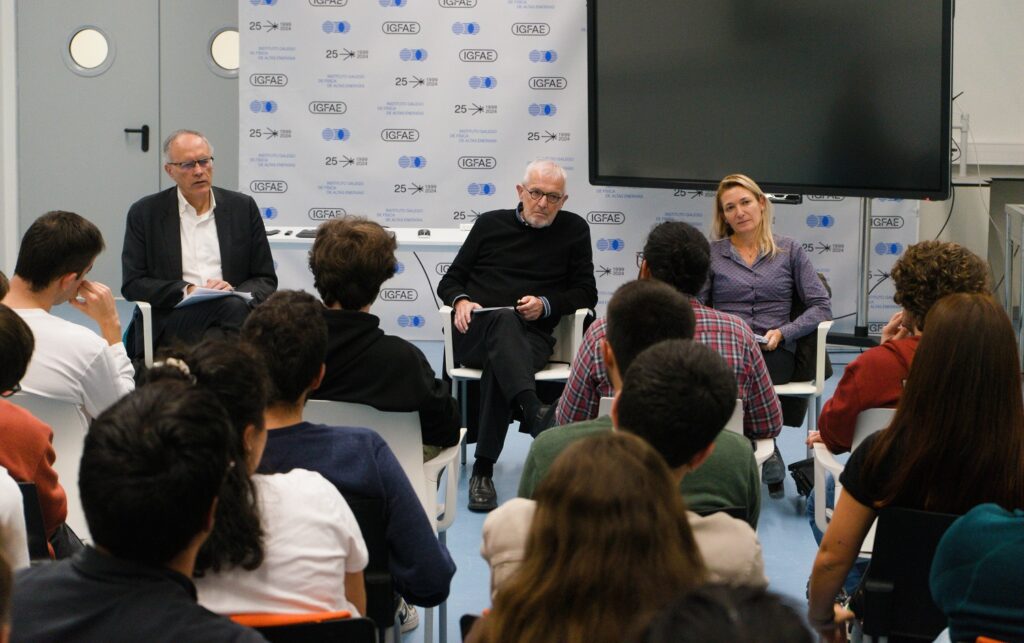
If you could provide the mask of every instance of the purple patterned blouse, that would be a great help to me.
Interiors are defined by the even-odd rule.
[[[701,301],[718,309],[740,317],[758,334],[762,335],[770,329],[777,328],[782,333],[787,349],[793,350],[793,341],[814,331],[819,322],[831,319],[830,299],[809,258],[799,244],[792,238],[776,235],[775,240],[780,252],[772,259],[762,254],[752,266],[748,266],[740,257],[728,238],[711,242],[711,263],[708,282],[698,296]],[[790,321],[794,290],[806,306],[806,310],[794,320]]]

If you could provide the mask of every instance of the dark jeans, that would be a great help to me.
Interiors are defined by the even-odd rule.
[[[466,366],[483,370],[480,385],[480,416],[476,454],[496,461],[502,449],[511,417],[511,406],[513,398],[522,391],[535,390],[534,374],[546,364],[553,351],[554,338],[524,321],[513,309],[502,309],[474,315],[466,333],[454,332],[453,345],[456,361]]]

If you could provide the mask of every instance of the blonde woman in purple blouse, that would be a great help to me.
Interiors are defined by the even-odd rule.
[[[718,186],[712,227],[711,264],[708,282],[698,297],[708,305],[739,317],[749,325],[759,339],[772,382],[777,385],[791,380],[794,367],[795,340],[814,332],[819,322],[831,319],[830,298],[807,255],[794,239],[782,236],[774,237],[771,230],[772,206],[756,182],[743,174],[725,176]],[[794,303],[803,303],[804,311],[792,318]]]

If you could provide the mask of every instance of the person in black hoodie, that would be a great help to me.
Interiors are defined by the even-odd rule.
[[[400,412],[419,411],[425,460],[458,442],[461,421],[457,405],[446,383],[436,377],[423,353],[405,339],[385,334],[379,327],[379,318],[369,312],[384,282],[395,274],[398,262],[394,254],[397,246],[394,236],[377,223],[360,217],[349,216],[326,222],[319,227],[309,258],[309,267],[314,276],[314,284],[324,304],[323,312],[328,328],[328,346],[324,380],[311,396],[316,399],[365,404],[383,411]]]

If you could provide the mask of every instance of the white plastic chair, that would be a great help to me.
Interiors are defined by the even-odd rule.
[[[306,421],[338,426],[354,426],[370,428],[381,436],[395,455],[419,498],[432,527],[442,543],[446,542],[445,532],[453,523],[456,515],[459,474],[459,450],[465,439],[466,428],[460,430],[459,443],[445,449],[437,456],[427,462],[423,461],[423,446],[419,414],[415,412],[384,412],[367,405],[335,401],[311,400],[306,403],[303,415]],[[439,606],[439,641],[446,643],[447,617],[447,600]],[[433,609],[428,607],[425,611],[424,642],[431,643],[433,628]],[[447,476],[443,503],[437,500],[438,481],[446,469]]]
[[[809,381],[791,382],[774,386],[775,393],[779,396],[803,397],[814,401],[813,408],[808,408],[808,432],[817,430],[817,419],[821,411],[821,398],[824,390],[825,374],[825,360],[827,349],[827,335],[833,324],[832,320],[820,322],[817,329],[817,342],[815,362],[815,378]]]
[[[53,431],[53,445],[56,455],[54,467],[67,498],[67,515],[66,522],[83,541],[89,539],[89,533],[79,493],[78,480],[79,469],[88,423],[81,408],[76,404],[24,392],[19,392],[10,398],[11,402],[27,410],[51,427]]]
[[[838,504],[842,488],[839,478],[846,465],[837,460],[835,455],[829,451],[824,443],[815,443],[813,447],[814,461],[814,521],[819,530],[824,533],[834,511],[826,507],[826,472],[831,473],[835,481],[834,505]],[[895,408],[874,408],[865,410],[858,414],[851,444],[851,452],[857,448],[867,437],[889,426],[895,414]],[[862,546],[862,553],[870,553],[874,540],[875,524],[873,524]]]
[[[115,300],[126,301],[130,303],[134,303],[140,310],[142,321],[142,327],[141,331],[143,336],[144,354],[144,363],[147,368],[151,368],[153,363],[153,342],[152,319],[152,307],[148,302],[127,300],[121,297],[115,297]],[[131,349],[126,346],[126,349]]]
[[[762,466],[766,460],[770,458],[774,452],[775,446],[775,441],[771,438],[762,438],[753,440],[754,456],[760,481],[762,474]],[[725,429],[740,435],[744,435],[743,427],[744,425],[744,412],[742,399],[737,399],[735,407],[732,415],[726,424]]]
[[[535,381],[567,381],[570,373],[570,366],[582,343],[585,321],[590,309],[581,308],[576,310],[574,314],[563,316],[554,330],[555,345],[549,363],[535,374]],[[454,359],[452,306],[442,306],[438,311],[441,318],[443,332],[445,368],[455,387],[455,396],[459,403],[464,423],[468,412],[466,390],[468,381],[481,379],[483,370],[456,365]],[[462,446],[462,463],[466,461],[465,442]]]
[[[775,441],[770,438],[754,440],[754,455],[760,477],[762,464],[774,453]],[[742,399],[737,399],[733,412],[724,429],[740,435],[744,434],[743,428],[744,414]],[[599,415],[609,415],[613,397],[602,397],[599,404]]]

